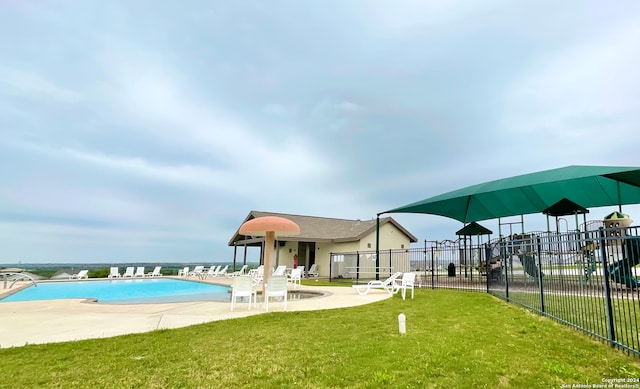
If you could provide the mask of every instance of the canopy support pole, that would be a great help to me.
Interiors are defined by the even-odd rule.
[[[377,214],[376,221],[376,273],[376,280],[379,280],[380,278],[379,268],[380,264],[379,246],[380,228],[380,214]]]

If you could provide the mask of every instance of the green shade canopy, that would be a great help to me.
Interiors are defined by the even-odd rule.
[[[469,222],[536,213],[541,213],[564,198],[585,208],[640,203],[640,167],[574,166],[560,168],[516,176],[467,187],[389,210],[382,213],[421,213],[439,215],[455,219],[462,222]]]
[[[475,222],[472,222],[456,232],[456,235],[461,236],[466,236],[487,235],[491,235],[492,231],[481,225]]]
[[[587,209],[581,206],[566,198],[564,198],[542,211],[543,215],[544,214],[552,216],[561,216],[579,214],[585,214],[589,212]]]
[[[631,218],[627,214],[620,212],[616,211],[612,213],[611,213],[604,217],[604,220],[627,219]]]

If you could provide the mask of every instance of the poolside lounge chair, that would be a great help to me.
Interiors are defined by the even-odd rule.
[[[118,278],[122,277],[120,273],[119,272],[119,268],[117,267],[111,267],[110,270],[110,274],[109,272],[108,278]]]
[[[189,273],[189,267],[187,266],[180,270],[178,270],[178,276],[186,277]]]
[[[392,294],[397,291],[396,279],[402,275],[402,272],[396,272],[390,277],[383,281],[378,280],[374,280],[370,281],[365,285],[352,285],[359,295],[365,295],[369,293],[373,289],[384,289],[387,293]]]
[[[88,270],[80,270],[78,273],[74,274],[69,277],[71,279],[88,279]]]
[[[275,270],[272,275],[279,276],[281,276],[286,274],[286,265],[279,265]]]
[[[207,272],[203,274],[204,279],[205,278],[207,278],[210,276],[215,276],[217,272],[218,271],[219,271],[221,267],[220,265],[216,266],[217,265],[212,265],[208,270]]]
[[[195,277],[203,278],[204,270],[204,266],[202,265],[199,265],[195,266],[194,270],[188,273],[188,276]]]
[[[405,300],[406,291],[409,289],[411,290],[411,298],[414,299],[414,287],[416,274],[412,272],[408,273],[404,273],[401,282],[401,284],[396,286],[395,294],[396,293],[401,290],[402,299]]]
[[[284,304],[284,309],[286,312],[287,305],[288,287],[287,289],[288,281],[286,276],[271,276],[267,284],[265,284],[264,297],[265,310],[268,312],[268,306],[270,298],[275,297],[279,297],[283,298]]]
[[[144,277],[145,275],[145,270],[144,266],[140,266],[136,268],[136,271],[134,275],[136,277]]]
[[[243,275],[247,272],[248,265],[243,265],[240,270],[232,272],[227,274],[228,277],[235,277]]]
[[[256,285],[263,281],[264,277],[264,265],[260,265],[258,268],[250,270],[249,273],[253,280]]]
[[[307,272],[307,277],[312,277],[312,276],[317,278],[318,277],[317,264],[313,263]]]
[[[229,265],[225,265],[225,267],[218,271],[214,276],[223,276],[227,274],[227,272]]]
[[[231,302],[231,311],[233,311],[236,304],[236,300],[240,298],[249,297],[248,306],[248,310],[251,310],[252,299],[255,304],[256,298],[256,291],[253,280],[250,276],[246,275],[247,276],[241,276],[235,277],[232,287]]]
[[[161,267],[162,266],[156,266],[152,272],[148,273],[147,274],[148,277],[158,277],[162,276],[161,271],[160,273]]]
[[[128,277],[133,278],[134,274],[135,267],[126,267],[125,273],[121,276],[124,278]]]
[[[301,277],[305,277],[305,266],[303,265],[299,265],[301,266],[297,266],[296,269],[300,269],[301,271]]]
[[[301,284],[302,273],[302,269],[299,267],[297,268],[292,270],[290,275],[287,276],[287,280],[288,282],[293,284],[297,290],[297,286]]]

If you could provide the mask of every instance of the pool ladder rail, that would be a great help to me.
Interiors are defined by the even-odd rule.
[[[29,275],[24,273],[18,272],[0,272],[3,278],[3,288],[7,290],[7,285],[9,281],[11,281],[9,288],[10,290],[17,281],[21,281],[26,279],[31,280],[34,286],[37,287],[37,282]],[[10,280],[9,277],[13,278]]]

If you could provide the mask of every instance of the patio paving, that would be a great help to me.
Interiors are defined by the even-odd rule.
[[[19,302],[0,302],[0,348],[95,338],[103,338],[133,333],[141,333],[159,329],[176,328],[213,321],[236,318],[265,313],[263,308],[259,305],[248,311],[246,303],[239,303],[234,311],[230,311],[230,303],[210,301],[127,305],[100,303],[82,299]],[[364,296],[359,295],[350,287],[321,287],[301,285],[298,290],[325,293],[322,296],[288,301],[287,311],[302,311],[338,308],[368,304],[391,297],[386,292],[375,290]],[[230,285],[233,279],[225,277],[215,277],[204,282]],[[269,312],[283,311],[283,304],[279,302],[269,302]],[[0,289],[0,297],[11,290]],[[18,282],[13,288],[19,288]]]

